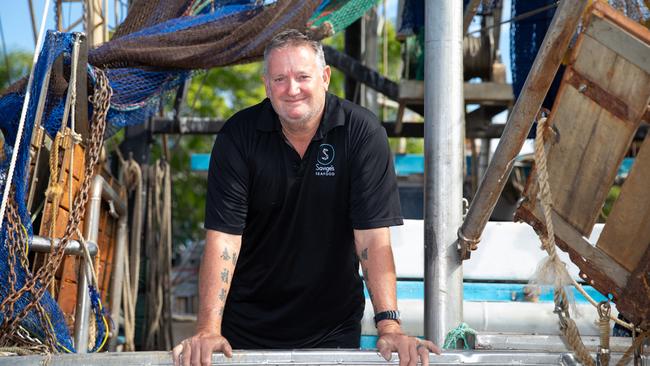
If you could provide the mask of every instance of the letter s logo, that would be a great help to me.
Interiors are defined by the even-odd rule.
[[[320,144],[317,159],[317,163],[322,166],[326,166],[332,164],[333,161],[335,156],[335,151],[332,145],[328,144]]]

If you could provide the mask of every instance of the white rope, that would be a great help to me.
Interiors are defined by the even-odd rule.
[[[78,237],[80,245],[83,252],[85,262],[87,267],[90,274],[90,278],[88,278],[93,286],[99,291],[97,275],[94,266],[93,258],[90,254],[87,243],[80,229],[77,226],[76,231]]]
[[[13,148],[11,161],[7,175],[2,201],[0,208],[0,228],[2,227],[4,220],[5,212],[10,190],[16,163],[18,153],[20,149],[20,144],[22,137],[26,116],[31,94],[30,90],[33,84],[34,72],[43,42],[43,35],[48,12],[50,5],[50,0],[46,0],[43,15],[41,22],[37,44],[34,53],[31,71],[25,91],[25,96],[17,133]]]
[[[78,63],[80,42],[79,36],[75,33],[73,44],[72,58],[71,62],[70,81],[68,85],[68,89],[62,122],[63,128],[67,122],[68,114],[70,117],[70,129],[71,133],[70,156],[68,180],[68,189],[69,191],[68,202],[70,210],[72,209],[73,196],[72,187],[72,182],[74,178],[74,157],[75,145],[80,142],[80,137],[75,130],[76,104],[76,83]]]

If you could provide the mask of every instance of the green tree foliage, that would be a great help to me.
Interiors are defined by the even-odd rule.
[[[197,153],[210,153],[214,140],[214,136],[197,135],[167,136],[168,157],[172,172],[172,202],[174,242],[176,245],[204,239],[203,227],[207,186],[207,174],[203,172],[192,172],[190,165],[191,155]],[[257,103],[266,97],[262,80],[262,62],[213,69],[196,73],[189,85],[185,108],[181,114],[185,116],[202,117],[218,120],[226,120],[239,110]],[[153,157],[162,157],[166,154],[163,148],[165,138],[159,137],[153,151]],[[166,109],[171,110],[173,98],[169,98]]]
[[[32,58],[32,54],[24,51],[14,51],[12,52],[8,52],[5,56],[3,53],[0,57],[0,92],[21,78],[27,75],[31,67]]]
[[[214,69],[196,73],[189,86],[185,110],[182,114],[186,116],[203,117],[219,120],[225,120],[239,110],[259,102],[266,96],[262,80],[262,62]],[[173,174],[173,232],[176,246],[203,239],[204,235],[203,227],[207,186],[207,173],[190,171],[190,156],[194,153],[210,153],[214,140],[214,136],[185,135],[185,136],[167,136],[168,156]],[[395,30],[393,25],[388,23],[388,62],[387,75],[393,80],[399,80],[401,69],[401,45],[395,39]],[[345,75],[333,68],[329,91],[339,96],[343,96]],[[327,39],[323,43],[343,51],[344,34],[341,32]],[[154,147],[153,156],[164,157],[163,138],[159,137],[159,143]],[[379,70],[383,72],[381,61],[383,39],[380,39],[378,50],[380,63]],[[169,112],[173,103],[171,98],[166,104]],[[418,144],[409,140],[408,144]]]

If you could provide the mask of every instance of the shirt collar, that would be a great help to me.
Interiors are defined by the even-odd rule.
[[[325,137],[328,132],[334,128],[345,124],[345,115],[339,101],[338,97],[330,93],[326,93],[325,103],[323,116],[315,135],[314,134],[313,140],[319,140]],[[281,131],[281,125],[277,114],[274,110],[270,101],[267,97],[262,103],[260,116],[257,121],[257,129],[266,132]]]

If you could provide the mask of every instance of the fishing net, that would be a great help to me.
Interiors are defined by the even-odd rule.
[[[90,50],[88,56],[88,90],[92,90],[96,80],[92,65],[104,69],[113,92],[107,117],[107,137],[126,125],[141,124],[157,111],[162,97],[167,92],[176,88],[192,75],[192,70],[223,66],[259,60],[268,41],[276,34],[286,29],[293,28],[304,30],[317,29],[325,24],[331,25],[333,31],[339,31],[353,22],[378,1],[374,0],[325,1],[311,0],[283,0],[268,2],[248,0],[137,0],[132,3],[127,18],[116,30],[112,40]],[[33,235],[30,214],[25,205],[29,166],[29,147],[35,122],[38,117],[36,113],[40,92],[46,82],[46,72],[57,62],[63,62],[63,70],[70,70],[74,35],[48,31],[35,70],[22,138],[16,144],[16,138],[27,82],[26,77],[13,84],[0,95],[0,127],[4,135],[4,160],[0,161],[0,188],[6,184],[10,157],[16,148],[17,162],[13,179],[14,197],[21,222],[28,239],[21,250],[26,250]],[[53,297],[47,291],[39,302],[49,316],[47,330],[42,326],[43,320],[38,312],[32,311],[18,324],[35,338],[43,340],[48,330],[56,335],[56,351],[74,351],[72,341],[62,313]],[[64,122],[67,126],[70,121],[62,121],[70,72],[51,72],[40,120],[48,136],[55,136]],[[25,264],[15,260],[15,255],[7,244],[8,232],[6,220],[0,235],[0,275],[5,279],[13,267],[18,281],[11,286],[5,281],[0,282],[0,298],[4,299],[23,286],[32,275]],[[92,350],[97,350],[108,329],[102,325],[100,297],[95,288],[90,288],[91,302],[95,314],[97,327],[96,341]],[[30,291],[15,302],[14,315],[34,301]],[[10,320],[4,311],[0,311],[0,325]],[[88,114],[93,114],[90,103]]]
[[[37,107],[46,73],[58,57],[63,57],[65,62],[69,62],[72,49],[73,38],[72,34],[48,33],[34,69],[34,81],[31,88],[31,97],[29,101],[22,137],[18,144],[4,144],[5,156],[10,157],[13,152],[13,145],[17,147],[17,157],[13,180],[14,197],[22,225],[30,241],[33,234],[30,215],[26,207],[26,197],[29,149]],[[0,299],[5,299],[11,294],[23,287],[32,275],[27,268],[11,258],[7,243],[9,221],[5,219],[0,237],[0,276],[4,279],[9,277],[11,271],[15,271],[16,283],[11,287],[7,281],[0,281]],[[18,92],[13,92],[0,99],[0,107],[4,117],[0,122],[6,141],[16,141],[18,123],[6,123],[19,120],[24,96]],[[49,314],[49,322],[56,337],[56,341],[61,349],[74,350],[70,336],[63,315],[54,299],[46,292],[39,302]],[[43,115],[43,126],[51,133],[56,133],[60,125],[63,107],[59,108],[60,103],[52,102]],[[31,310],[20,325],[32,335],[40,339],[44,339],[45,333],[37,311]],[[28,292],[15,302],[13,314],[17,314],[33,301],[32,292]],[[0,168],[0,173],[2,177],[1,188],[4,193],[6,178],[10,158],[5,160]],[[11,320],[5,318],[6,308],[0,311],[0,325]],[[29,247],[29,241],[22,244],[26,252]],[[56,94],[55,86],[46,93]],[[54,79],[51,84],[57,84]],[[37,284],[38,288],[43,284]]]
[[[347,27],[359,18],[372,7],[378,3],[378,0],[365,0],[353,1],[331,0],[323,0],[307,23],[308,27],[319,27],[326,23],[331,24],[334,33],[339,32]]]
[[[520,20],[512,23],[510,28],[511,46],[510,50],[511,56],[511,64],[513,92],[516,100],[524,87],[523,86],[555,13],[556,7],[551,7],[546,10],[537,13]],[[512,0],[512,16],[513,18],[519,15],[531,14],[539,9],[555,4],[556,0]],[[550,109],[552,105],[560,85],[562,70],[560,70],[554,79],[543,103],[542,106]],[[528,137],[535,137],[533,133]]]

